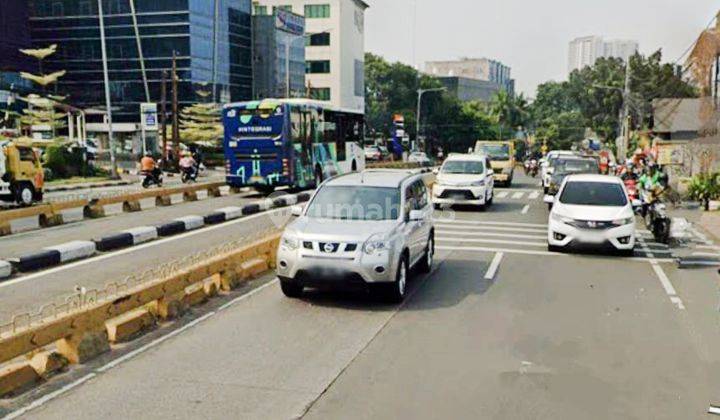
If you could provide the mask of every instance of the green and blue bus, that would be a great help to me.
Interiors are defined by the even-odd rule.
[[[364,115],[360,112],[338,109],[321,102],[305,99],[266,99],[262,100],[228,104],[223,109],[224,139],[227,183],[233,187],[253,187],[262,192],[272,192],[276,187],[306,188],[319,185],[322,181],[336,175],[363,170],[366,164],[362,144],[364,136]]]

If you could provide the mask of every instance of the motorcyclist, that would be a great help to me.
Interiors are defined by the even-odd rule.
[[[182,171],[188,173],[191,179],[195,179],[197,172],[197,162],[190,153],[185,153],[179,162],[179,166]]]
[[[152,178],[153,182],[157,184],[161,183],[160,179],[162,174],[162,170],[160,168],[157,164],[151,153],[146,153],[141,160],[140,164],[141,168],[141,174],[146,175],[146,181],[143,183],[148,184],[148,177]]]

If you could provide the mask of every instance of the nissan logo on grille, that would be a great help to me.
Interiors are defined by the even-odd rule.
[[[335,250],[335,245],[331,243],[325,243],[323,246],[323,248],[324,252],[329,253],[333,253]]]

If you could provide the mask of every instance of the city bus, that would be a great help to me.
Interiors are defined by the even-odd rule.
[[[320,102],[306,99],[264,99],[264,100],[235,103],[226,105],[223,110],[224,138],[227,183],[232,187],[253,187],[262,192],[270,192],[279,187],[304,188],[316,186],[331,177],[349,172],[364,170],[365,158],[362,143],[364,136],[364,113],[339,109]]]

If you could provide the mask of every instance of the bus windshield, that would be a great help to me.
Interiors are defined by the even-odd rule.
[[[510,149],[509,145],[505,144],[483,144],[479,146],[479,151],[480,151],[489,156],[491,160],[510,160]]]

